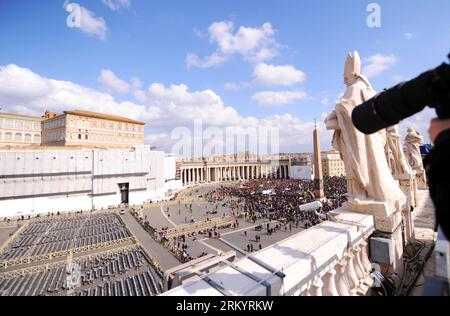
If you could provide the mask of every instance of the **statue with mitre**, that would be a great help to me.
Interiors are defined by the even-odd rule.
[[[393,177],[385,155],[386,131],[382,130],[371,135],[366,135],[358,131],[353,124],[351,116],[353,108],[375,96],[376,92],[366,77],[361,74],[361,60],[356,50],[353,54],[349,53],[345,62],[344,79],[347,89],[332,113],[324,119],[328,130],[334,130],[332,145],[335,149],[339,151],[344,162],[348,188],[348,199],[350,205],[355,205],[375,203],[393,205],[397,202],[406,199],[398,184]]]

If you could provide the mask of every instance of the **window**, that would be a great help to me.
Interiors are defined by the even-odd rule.
[[[78,134],[78,139],[81,140],[81,134]]]
[[[31,142],[32,141],[32,137],[31,134],[25,134],[24,140],[26,141],[24,142]]]
[[[22,141],[22,134],[20,133],[16,133],[14,137],[14,140],[17,141]]]
[[[34,137],[34,141],[40,143],[41,141],[41,136],[39,134],[35,134]]]
[[[27,129],[28,130],[32,129],[32,122],[30,121],[25,121],[24,124],[24,129]]]
[[[85,136],[85,140],[88,140],[88,135],[86,134]]]
[[[14,126],[14,121],[12,120],[6,119],[4,123],[5,128],[13,128]]]

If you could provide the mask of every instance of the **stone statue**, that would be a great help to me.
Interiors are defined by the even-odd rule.
[[[406,152],[410,166],[416,171],[417,183],[419,189],[423,190],[427,190],[427,182],[423,164],[422,156],[420,150],[420,145],[423,144],[423,137],[416,131],[412,128],[410,126],[407,130],[407,135],[405,141]]]
[[[394,178],[398,180],[412,177],[413,171],[406,158],[404,154],[402,144],[401,137],[399,133],[398,125],[397,125],[386,128],[386,135],[387,137],[385,150],[388,163]]]
[[[348,197],[350,205],[372,204],[383,205],[393,212],[399,208],[398,203],[404,203],[405,197],[391,173],[385,155],[386,134],[385,129],[371,135],[366,135],[358,131],[354,126],[351,119],[352,110],[358,105],[374,96],[376,93],[366,77],[360,74],[361,66],[361,61],[357,52],[349,53],[345,63],[344,76],[344,82],[347,88],[343,96],[333,112],[325,120],[327,129],[335,131],[333,137],[333,147],[340,152],[345,166],[348,188]]]

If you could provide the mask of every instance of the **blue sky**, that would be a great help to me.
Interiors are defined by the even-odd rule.
[[[324,115],[332,111],[337,97],[346,89],[341,80],[346,53],[357,49],[363,61],[363,68],[376,90],[389,87],[401,80],[408,79],[444,61],[450,50],[450,2],[446,0],[421,1],[416,0],[376,1],[381,7],[381,28],[367,27],[367,5],[373,1],[332,1],[328,0],[310,1],[291,0],[166,1],[120,0],[76,1],[83,9],[82,28],[69,28],[66,23],[68,2],[52,1],[0,0],[0,108],[8,111],[37,114],[46,109],[58,111],[71,108],[82,108],[130,116],[147,122],[147,141],[167,150],[171,132],[177,126],[190,126],[196,113],[202,117],[205,125],[222,127],[232,125],[278,126],[288,130],[280,132],[280,150],[293,152],[311,150],[311,126],[315,117],[321,122]],[[428,120],[432,115],[429,111],[407,122],[425,133]],[[329,148],[330,134],[320,125],[324,149]],[[209,56],[218,57],[215,62]]]

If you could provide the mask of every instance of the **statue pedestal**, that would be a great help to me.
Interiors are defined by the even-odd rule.
[[[386,271],[395,272],[394,271],[400,275],[403,273],[403,251],[402,220],[402,212],[406,205],[406,199],[389,203],[388,202],[368,201],[355,199],[355,200],[343,204],[342,209],[346,211],[372,215],[374,217],[375,229],[376,230],[374,234],[378,237],[384,238],[390,242],[392,249],[389,262],[376,262],[380,265],[382,274],[388,272]]]
[[[354,199],[353,201],[344,203],[342,207],[347,210],[353,212],[360,213],[369,214],[374,216],[375,224],[375,229],[384,233],[393,233],[400,224],[401,222],[401,211],[404,207],[407,201],[396,201],[391,203],[366,200],[362,200]]]
[[[415,174],[411,175],[394,176],[399,181],[400,187],[407,199],[407,202],[405,206],[402,210],[402,215],[404,227],[405,240],[405,244],[407,244],[415,241],[414,210],[417,206],[417,192]]]
[[[427,185],[427,181],[426,176],[424,169],[416,169],[415,172],[416,170],[417,188],[420,190],[426,190],[428,189]]]

